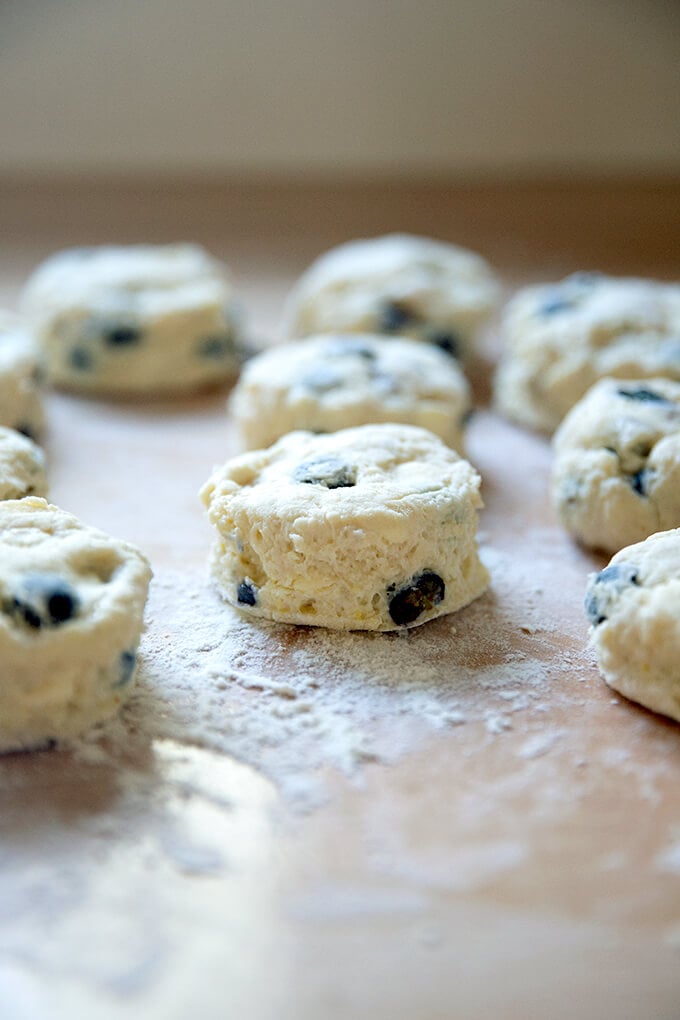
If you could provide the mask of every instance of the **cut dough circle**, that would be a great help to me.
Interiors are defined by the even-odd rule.
[[[3,675],[0,687],[0,751],[37,748],[55,741],[69,741],[116,713],[133,686],[137,648],[142,630],[143,613],[151,571],[146,558],[133,546],[80,523],[77,518],[40,498],[0,501],[0,660]]]
[[[200,494],[218,534],[212,557],[212,574],[223,597],[246,614],[283,622],[349,630],[390,630],[417,625],[468,604],[486,589],[489,575],[479,559],[476,540],[480,477],[470,465],[428,431],[407,425],[365,425],[321,436],[302,431],[288,434],[268,449],[240,455],[215,471]]]
[[[500,296],[500,287],[488,263],[479,255],[446,242],[407,234],[391,234],[383,236],[346,242],[320,256],[303,274],[289,297],[284,318],[286,336],[294,338],[329,332],[381,333],[406,336],[431,343],[458,357],[466,357],[473,351],[480,328],[496,307]]]
[[[47,492],[47,482],[45,474],[45,458],[42,449],[30,439],[12,429],[0,427],[0,500],[17,500],[31,495],[45,496]]]
[[[654,534],[642,542],[620,550],[605,569],[590,576],[585,601],[586,611],[591,623],[590,641],[605,681],[615,690],[650,709],[680,721],[680,528]]]
[[[577,273],[558,283],[524,288],[511,300],[504,315],[502,331],[506,347],[495,380],[496,403],[503,414],[520,425],[552,433],[566,414],[597,380],[608,376],[623,379],[669,378],[680,382],[680,285],[633,278],[615,278],[596,273]]]
[[[244,445],[251,449],[268,446],[287,432],[301,430],[328,432],[364,424],[393,422],[416,425],[430,430],[459,452],[463,452],[463,430],[471,408],[470,388],[457,363],[443,352],[408,339],[356,334],[344,335],[331,334],[275,346],[254,358],[245,365],[229,403],[240,429]]]
[[[142,393],[157,394],[191,391],[222,381],[236,374],[241,358],[237,310],[224,267],[197,245],[179,244],[162,246],[133,245],[71,249],[54,254],[35,270],[25,287],[22,300],[24,310],[43,348],[48,378],[54,385],[73,390],[114,395]]]
[[[655,532],[680,526],[680,384],[664,379],[629,381],[604,379],[591,388],[566,416],[553,439],[554,457],[552,476],[552,490],[554,506],[565,528],[585,545],[611,552],[643,539]]]
[[[13,429],[38,442],[43,436],[45,421],[40,384],[41,372],[40,359],[35,346],[17,318],[1,311],[0,316],[0,425]]]

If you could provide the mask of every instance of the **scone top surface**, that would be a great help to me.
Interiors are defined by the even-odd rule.
[[[36,746],[50,738],[67,739],[84,732],[90,726],[114,713],[127,695],[134,672],[136,650],[142,628],[142,617],[151,572],[147,561],[136,548],[81,523],[78,519],[40,498],[0,501],[0,749]]]
[[[300,278],[289,299],[286,316],[288,336],[295,337],[334,331],[372,332],[403,335],[431,342],[456,355],[468,353],[477,330],[497,304],[500,291],[492,270],[481,256],[445,242],[406,234],[391,234],[384,236],[347,242],[320,256]]]
[[[422,622],[465,605],[485,589],[488,577],[478,558],[475,540],[480,479],[472,467],[426,430],[404,425],[369,425],[320,436],[301,431],[287,435],[268,449],[237,457],[215,472],[201,493],[219,537],[213,555],[213,575],[226,598],[251,613],[286,622],[320,625],[338,629],[393,629]],[[401,593],[420,585],[426,590],[416,616],[399,612],[395,598],[408,598]]]
[[[277,345],[254,358],[245,365],[232,396],[231,405],[247,446],[253,448],[268,446],[286,432],[300,430],[327,432],[368,423],[399,422],[427,428],[461,453],[464,426],[471,402],[469,386],[456,361],[437,348],[405,338],[392,338],[371,334],[337,334],[333,333]]]
[[[34,439],[40,438],[44,428],[44,415],[39,380],[41,373],[39,353],[24,324],[15,316],[0,310],[0,425],[14,429]]]
[[[497,395],[500,406],[508,416],[526,425],[546,431],[554,430],[571,407],[598,379],[609,376],[625,379],[660,377],[680,380],[680,285],[635,278],[617,278],[589,272],[574,274],[559,283],[522,288],[509,304],[504,315],[503,333],[507,345],[497,380]]]
[[[48,375],[54,383],[71,388],[111,393],[169,392],[195,388],[232,374],[238,364],[237,319],[232,289],[223,266],[197,245],[186,244],[158,246],[140,245],[69,249],[50,256],[32,275],[23,291],[23,308],[45,350]]]

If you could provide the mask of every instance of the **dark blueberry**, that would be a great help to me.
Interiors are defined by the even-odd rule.
[[[407,625],[413,622],[424,612],[441,603],[445,596],[445,584],[441,577],[433,572],[427,571],[416,576],[404,587],[398,590],[393,586],[388,589],[389,605],[389,615],[397,625]]]
[[[622,397],[640,402],[651,403],[659,403],[668,404],[673,403],[654,391],[644,387],[622,388],[617,388],[617,394]]]
[[[130,683],[135,669],[136,661],[136,653],[132,650],[126,650],[121,653],[119,661],[119,677],[114,687],[123,687]]]
[[[644,468],[634,474],[629,476],[629,481],[631,486],[636,493],[642,496],[646,496],[645,479],[646,472]]]
[[[34,442],[38,442],[38,438],[33,427],[24,422],[20,422],[14,426],[15,430]]]
[[[197,346],[197,352],[198,356],[211,360],[220,360],[232,355],[234,351],[234,346],[232,338],[228,335],[222,336],[212,336],[202,339]]]
[[[93,366],[93,358],[89,351],[83,348],[74,348],[69,355],[69,363],[72,368],[81,371],[89,371]]]
[[[461,417],[460,423],[463,428],[467,427],[471,421],[474,417],[476,412],[474,408],[470,408],[465,411]]]
[[[542,316],[551,316],[570,309],[574,306],[572,300],[556,293],[554,296],[546,298],[540,305],[538,309],[538,314]]]
[[[294,474],[294,480],[299,483],[319,485],[331,489],[356,486],[356,468],[347,465],[333,457],[328,457],[306,462],[298,467]]]
[[[31,574],[24,578],[20,588],[4,606],[4,611],[17,618],[33,629],[38,629],[44,626],[58,626],[77,616],[80,608],[80,601],[72,586],[58,575],[46,574]]]
[[[254,606],[257,604],[256,589],[249,581],[243,581],[238,585],[237,592],[237,602],[243,605]]]
[[[610,565],[592,577],[584,602],[585,611],[592,624],[596,626],[604,622],[607,618],[607,611],[611,603],[628,584],[639,585],[637,569],[630,564],[619,563]]]
[[[338,371],[329,366],[319,365],[304,373],[300,381],[303,386],[315,393],[322,394],[330,391],[341,385],[343,380]]]
[[[380,332],[391,333],[397,333],[410,325],[420,321],[420,316],[411,308],[406,303],[397,301],[386,301],[380,310],[378,326]]]
[[[460,357],[461,345],[460,339],[456,333],[452,331],[439,331],[435,330],[427,334],[427,338],[429,342],[438,347],[453,358]]]
[[[105,329],[101,332],[106,343],[112,346],[128,346],[136,344],[141,340],[142,332],[139,328],[134,326],[122,324]]]
[[[359,340],[350,338],[340,341],[328,349],[328,354],[335,356],[350,356],[359,357],[368,361],[374,361],[377,356],[376,351],[366,343]]]

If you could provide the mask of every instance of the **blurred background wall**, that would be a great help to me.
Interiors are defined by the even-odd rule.
[[[512,174],[671,172],[680,169],[680,2],[669,0],[266,0],[0,0],[0,172],[119,172],[241,174],[421,174],[460,177]]]

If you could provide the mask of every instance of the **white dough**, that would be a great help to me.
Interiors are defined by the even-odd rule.
[[[0,425],[16,430],[33,439],[40,439],[44,429],[44,415],[41,392],[39,384],[40,366],[36,348],[18,319],[4,312],[0,312]]]
[[[598,379],[608,376],[623,379],[669,378],[680,382],[680,285],[659,283],[651,280],[614,278],[594,273],[576,273],[560,283],[523,288],[508,305],[504,318],[503,331],[506,348],[496,379],[496,400],[501,412],[521,425],[551,433],[570,409]]]
[[[462,452],[464,423],[470,411],[470,389],[457,363],[442,351],[407,339],[357,334],[344,335],[332,334],[277,346],[259,355],[246,364],[232,396],[231,406],[247,448],[266,447],[287,432],[303,429],[318,432],[332,432],[341,428],[371,423],[396,422],[421,426],[437,434],[450,446]]]
[[[133,546],[80,523],[76,518],[39,498],[0,502],[0,751],[40,747],[52,741],[69,741],[115,713],[128,695],[133,685],[136,651],[142,629],[142,618],[151,571],[145,557]]]
[[[71,249],[55,254],[38,267],[24,289],[23,307],[44,349],[48,378],[57,386],[94,393],[117,394],[149,393],[158,394],[194,390],[226,379],[236,373],[241,356],[233,294],[223,266],[196,245],[180,244],[164,246],[127,246]]]
[[[590,576],[586,597],[586,610],[591,621],[590,642],[606,682],[620,693],[654,711],[662,713],[680,721],[680,528],[651,535],[646,541],[621,549],[602,572]]]
[[[554,437],[553,502],[564,527],[585,545],[611,552],[643,539],[654,532],[680,526],[680,384],[664,379],[633,381],[605,379],[595,385],[569,412]]]
[[[19,499],[32,495],[45,496],[47,491],[47,483],[45,475],[45,459],[42,449],[30,439],[14,430],[0,426],[0,500]]]
[[[283,622],[342,629],[387,630],[416,625],[458,609],[477,598],[487,587],[488,575],[477,555],[476,538],[480,478],[473,468],[431,433],[409,425],[365,425],[321,436],[305,432],[290,433],[267,450],[243,454],[216,470],[200,494],[218,534],[212,557],[213,576],[223,596],[245,613]]]
[[[320,256],[303,274],[290,296],[286,311],[286,334],[293,338],[328,332],[349,332],[397,334],[433,343],[455,355],[465,357],[473,350],[479,330],[499,302],[500,288],[488,263],[477,254],[441,241],[404,234],[393,234],[347,242]]]

